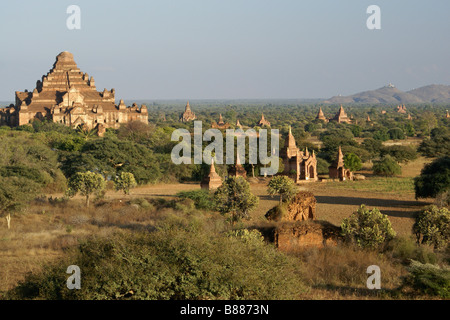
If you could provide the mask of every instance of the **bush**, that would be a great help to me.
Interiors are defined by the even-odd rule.
[[[437,263],[438,259],[437,255],[433,252],[432,248],[426,246],[422,246],[418,245],[414,239],[402,237],[398,237],[393,239],[388,246],[388,251],[392,252],[392,257],[401,260],[403,264],[408,262],[413,259],[422,263]]]
[[[280,205],[283,201],[287,202],[295,196],[298,191],[298,189],[296,185],[292,179],[286,176],[280,175],[281,176],[276,176],[271,179],[268,185],[268,191],[269,195],[273,195],[278,194],[280,195]]]
[[[413,226],[413,230],[416,235],[418,243],[433,245],[436,249],[447,245],[450,240],[450,211],[446,208],[439,208],[433,205],[419,213]]]
[[[278,204],[278,205],[272,208],[266,213],[265,217],[269,220],[278,221],[282,219],[287,213],[287,208],[286,204]]]
[[[450,268],[446,267],[440,267],[436,265],[430,264],[423,264],[417,261],[412,260],[408,270],[410,273],[406,279],[406,283],[410,285],[415,289],[426,294],[435,295],[439,296],[442,298],[446,299],[450,298]]]
[[[417,159],[417,153],[415,149],[409,146],[393,145],[394,146],[389,146],[381,148],[381,153],[380,153],[382,157],[388,155],[392,157],[398,162],[406,162]]]
[[[345,168],[346,168],[353,172],[360,170],[362,167],[362,162],[361,160],[356,154],[352,153],[346,153],[344,157]]]
[[[262,242],[260,234],[252,231],[237,231],[232,234],[207,232],[201,228],[195,232],[172,225],[151,233],[136,232],[123,234],[117,234],[107,239],[92,239],[81,244],[78,249],[62,262],[43,269],[41,273],[28,276],[25,280],[7,294],[8,299],[37,299],[54,300],[58,299],[109,300],[125,299],[142,300],[200,300],[219,299],[232,300],[245,299],[250,300],[297,299],[304,287],[299,275],[299,270],[295,259],[279,252],[273,247]],[[66,286],[66,267],[73,264],[79,266],[82,271],[82,285],[80,290],[68,290]]]
[[[387,215],[382,214],[377,208],[369,210],[363,204],[359,209],[348,218],[345,218],[342,222],[341,226],[342,230],[342,234],[346,239],[348,241],[355,243],[360,247],[374,249],[379,248],[395,237],[396,234],[392,227]]]
[[[400,166],[393,158],[389,156],[386,156],[379,161],[375,161],[372,169],[374,174],[376,175],[383,176],[389,176],[400,175],[402,171]]]
[[[405,135],[402,129],[398,128],[393,128],[388,130],[388,134],[390,138],[390,139],[394,140],[405,139]]]
[[[219,188],[214,192],[214,201],[215,201],[217,210],[223,215],[227,215],[231,224],[240,221],[242,218],[249,219],[249,213],[256,208],[259,202],[259,198],[251,193],[250,184],[242,177],[232,177],[225,180]]]
[[[320,174],[327,174],[329,173],[329,169],[330,163],[325,160],[321,158],[317,157],[317,173]]]
[[[215,210],[214,194],[212,193],[207,190],[201,189],[203,190],[186,191],[180,192],[175,195],[177,196],[184,199],[185,198],[193,200],[196,208],[202,210]]]
[[[441,193],[446,192],[450,190],[450,156],[439,158],[428,164],[423,168],[420,175],[414,179],[415,191],[416,198],[420,198],[437,197]]]

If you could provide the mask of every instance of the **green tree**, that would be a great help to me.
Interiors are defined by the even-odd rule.
[[[136,181],[133,174],[129,172],[120,172],[116,177],[114,181],[115,185],[115,189],[118,191],[121,190],[125,193],[123,194],[129,195],[130,193],[130,189],[136,187],[137,185]]]
[[[388,132],[390,139],[395,140],[400,140],[405,139],[405,135],[403,130],[399,128],[391,128],[393,129],[389,129]]]
[[[214,197],[215,203],[216,201],[218,211],[223,214],[230,214],[230,222],[233,224],[243,218],[248,218],[250,212],[256,208],[259,202],[259,198],[251,193],[249,183],[244,178],[239,176],[240,177],[232,177],[224,181],[222,185],[215,191]]]
[[[381,150],[380,154],[383,158],[383,156],[388,155],[392,157],[398,162],[406,162],[417,159],[417,153],[414,147],[408,146],[397,145],[393,145],[391,146],[382,147]]]
[[[432,245],[436,248],[439,248],[449,243],[450,239],[450,211],[446,208],[439,208],[436,206],[432,205],[421,212],[417,215],[416,220],[413,226],[413,230],[416,236],[418,243]]]
[[[350,171],[354,172],[360,170],[362,167],[362,163],[361,159],[355,154],[353,153],[348,153],[344,155],[344,160],[345,168],[350,169]]]
[[[426,165],[422,170],[420,175],[414,179],[415,191],[416,198],[427,198],[429,197],[434,198],[442,193],[450,190],[450,156],[446,156],[437,159],[430,163]]]
[[[272,196],[276,194],[280,195],[280,205],[283,201],[287,202],[299,192],[297,187],[292,179],[286,176],[280,175],[281,176],[276,176],[271,179],[268,185],[267,193]]]
[[[86,197],[86,206],[89,207],[90,197],[93,194],[99,194],[105,189],[106,185],[105,180],[101,174],[93,172],[78,172],[72,176],[69,180],[68,187],[69,185],[68,192],[69,196],[74,196],[78,193]]]
[[[342,234],[347,240],[357,244],[360,247],[374,249],[379,248],[390,240],[394,238],[396,234],[392,227],[387,215],[382,214],[377,208],[370,210],[363,205],[359,209],[348,218],[343,219],[341,226],[342,230]]]
[[[19,210],[35,197],[37,193],[40,188],[39,184],[31,180],[24,177],[17,176],[5,177],[0,176],[0,215],[5,216],[7,220],[8,229],[10,228],[11,214]]]
[[[430,138],[425,138],[419,146],[418,151],[427,157],[433,157],[450,156],[450,129],[443,127],[432,129]]]
[[[402,171],[400,165],[390,156],[388,155],[384,157],[379,161],[375,161],[372,170],[373,168],[373,173],[376,175],[385,176],[389,176],[400,175]]]

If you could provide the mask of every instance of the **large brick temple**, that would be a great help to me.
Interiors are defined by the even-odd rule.
[[[0,125],[18,126],[31,123],[35,119],[46,119],[73,127],[81,126],[89,129],[96,128],[103,130],[108,127],[117,128],[122,124],[133,121],[148,123],[148,114],[146,105],[139,107],[135,104],[131,107],[127,107],[121,99],[119,105],[115,105],[115,89],[105,90],[101,92],[96,89],[94,78],[80,71],[71,53],[64,51],[58,55],[52,69],[36,83],[36,88],[31,92],[27,91],[23,92],[15,91],[15,104],[0,110]]]

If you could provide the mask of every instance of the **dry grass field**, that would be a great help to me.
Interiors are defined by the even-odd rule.
[[[176,192],[200,189],[199,184],[159,184],[138,187],[132,190],[131,195],[125,196],[121,193],[113,191],[106,192],[105,201],[109,206],[92,206],[89,210],[84,208],[83,198],[76,197],[63,205],[52,205],[45,201],[32,204],[22,213],[13,216],[10,231],[6,227],[6,219],[0,220],[0,294],[16,285],[27,273],[39,270],[43,264],[63,256],[64,252],[77,244],[79,240],[91,235],[107,236],[118,229],[145,230],[151,227],[152,218],[130,205],[124,206],[125,202],[134,198],[173,198]],[[404,176],[397,178],[380,178],[368,176],[364,181],[306,183],[298,187],[304,190],[312,191],[317,199],[317,216],[319,220],[325,220],[338,225],[363,203],[371,208],[376,207],[389,216],[397,235],[410,236],[414,214],[427,204],[427,201],[416,201],[414,197],[412,178],[418,174],[428,159],[421,158],[403,167]],[[359,262],[360,255],[332,249],[326,249],[305,256],[301,261],[310,261],[311,265],[305,266],[305,271],[316,287],[304,299],[315,299],[356,298],[354,291],[342,288],[338,290],[320,289],[320,282],[333,274],[327,275],[329,271],[323,270],[318,273],[310,266],[320,263],[331,268],[348,268],[339,271],[351,277],[351,266],[334,266],[331,262],[352,260],[355,265],[370,263],[376,260],[385,266],[385,270],[393,269],[388,261],[381,260],[375,255],[367,255],[367,261]],[[258,183],[251,183],[251,191],[260,198],[259,206],[251,215],[251,220],[247,224],[265,223],[264,214],[278,203],[278,198],[269,196],[266,191],[268,180],[260,179]],[[391,286],[396,286],[401,272],[396,269],[389,273],[392,277]],[[321,279],[313,280],[322,272]],[[53,197],[60,197],[60,194],[54,194]]]

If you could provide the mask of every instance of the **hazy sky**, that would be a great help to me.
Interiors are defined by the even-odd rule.
[[[116,99],[199,99],[256,98],[326,98],[339,94],[346,95],[383,86],[391,82],[404,91],[430,84],[450,84],[450,0],[418,0],[235,0],[75,1],[2,1],[0,7],[0,36],[2,43],[0,58],[0,100],[14,101],[14,91],[32,90],[37,82],[53,65],[56,55],[63,51],[72,52],[80,70],[94,76],[98,90],[116,88]],[[66,27],[67,7],[76,3],[81,9],[81,30],[70,30]],[[381,30],[370,30],[366,27],[367,7],[373,4],[381,7]]]

